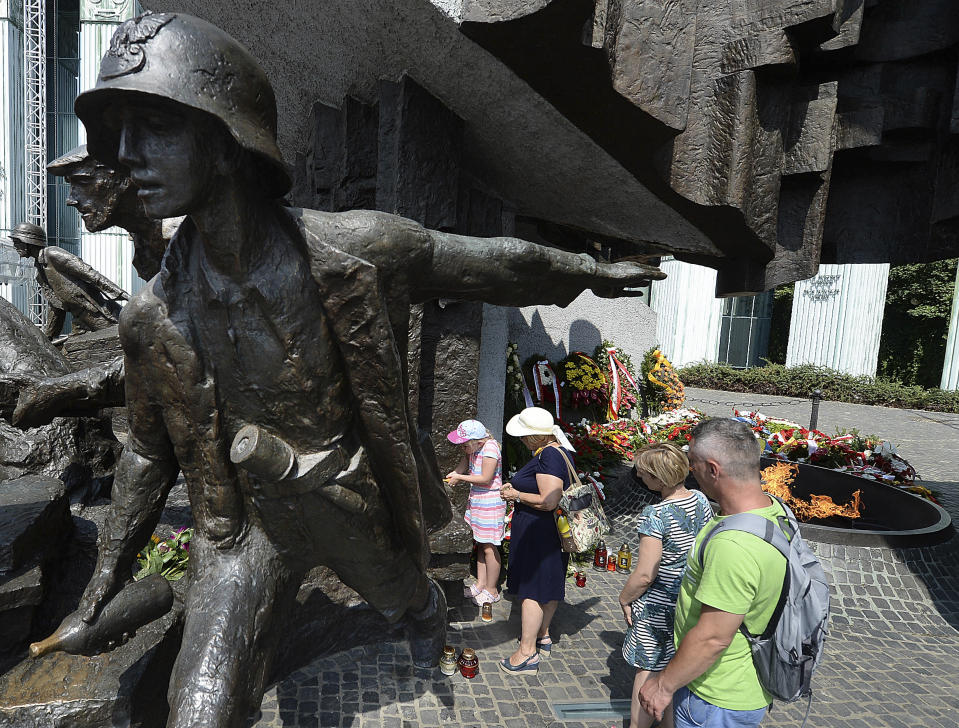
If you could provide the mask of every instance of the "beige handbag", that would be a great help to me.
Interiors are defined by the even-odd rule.
[[[563,492],[557,509],[554,513],[555,519],[562,513],[566,516],[571,534],[566,538],[561,538],[564,552],[579,553],[593,550],[601,538],[610,532],[610,526],[595,487],[591,484],[583,484],[562,447],[556,446],[566,463],[570,477],[570,487]]]

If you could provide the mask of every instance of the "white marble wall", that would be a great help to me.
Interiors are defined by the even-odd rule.
[[[943,366],[943,371],[940,385],[942,389],[955,390],[959,389],[959,268],[957,274],[953,297],[946,349]]]
[[[876,372],[889,269],[889,264],[827,264],[820,266],[816,277],[796,283],[787,352],[786,365],[816,364],[850,374],[874,376]]]
[[[722,300],[715,297],[716,273],[714,269],[665,258],[660,266],[667,275],[667,279],[652,282],[651,307],[657,316],[657,338],[660,348],[674,366],[678,367],[700,361],[717,362],[720,339],[722,308]]]
[[[550,361],[557,361],[573,351],[583,351],[590,355],[603,339],[613,342],[636,361],[650,348],[656,344],[656,315],[641,298],[606,299],[595,296],[591,291],[585,291],[566,307],[552,306],[534,306],[510,309],[509,324],[509,338],[518,344],[518,354],[521,361],[534,354],[545,355]],[[500,361],[505,361],[505,350]]]

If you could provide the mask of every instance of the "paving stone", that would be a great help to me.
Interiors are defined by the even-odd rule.
[[[621,721],[558,722],[553,712],[554,702],[597,701],[629,697],[634,672],[620,657],[624,626],[617,599],[626,575],[588,570],[585,589],[567,582],[567,601],[559,607],[552,627],[556,646],[535,677],[507,676],[495,664],[513,650],[519,631],[519,605],[508,598],[496,606],[494,623],[479,622],[475,608],[452,610],[448,642],[458,648],[473,646],[480,659],[480,674],[471,681],[459,675],[422,680],[413,676],[406,642],[371,644],[320,659],[292,674],[266,694],[255,728],[284,728],[315,724],[308,711],[319,709],[318,724],[370,728],[406,728],[454,725],[466,728],[619,728]],[[832,581],[833,615],[825,659],[813,682],[814,692],[807,725],[825,728],[955,728],[959,725],[959,574],[959,538],[930,548],[899,549],[812,543]],[[924,475],[926,485],[940,491],[953,517],[959,519],[959,460],[953,456],[957,433],[952,420],[937,420],[927,413],[824,402],[820,410],[820,429],[862,426],[898,441],[900,453]],[[806,713],[806,701],[777,706],[763,721],[763,728],[797,728]],[[616,516],[610,541],[627,540],[635,548],[635,512]],[[803,422],[801,406],[762,409],[767,414]],[[750,397],[739,394],[704,396],[704,390],[688,389],[692,395],[723,401]],[[336,698],[338,710],[324,711],[326,698]]]

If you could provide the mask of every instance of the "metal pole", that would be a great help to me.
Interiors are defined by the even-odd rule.
[[[641,379],[639,384],[641,403],[641,414],[643,421],[649,418],[649,412],[648,403],[646,393],[646,387],[644,382]]]
[[[820,390],[817,389],[812,391],[812,399],[810,420],[809,429],[811,431],[817,429],[818,422],[819,408],[822,394]]]

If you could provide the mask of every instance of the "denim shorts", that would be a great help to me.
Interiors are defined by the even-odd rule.
[[[675,728],[754,728],[759,725],[765,715],[767,707],[760,708],[755,710],[738,710],[726,709],[712,704],[702,699],[683,687],[675,693],[673,697]]]

